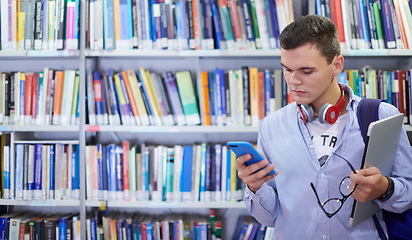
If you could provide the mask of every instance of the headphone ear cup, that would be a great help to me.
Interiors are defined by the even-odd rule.
[[[302,105],[302,108],[306,111],[304,111],[307,117],[308,121],[313,121],[315,118],[315,116],[313,108],[309,105]]]
[[[332,105],[328,103],[325,104],[319,109],[318,114],[318,118],[319,122],[323,124],[327,123],[327,115],[326,117],[328,110],[334,105]]]

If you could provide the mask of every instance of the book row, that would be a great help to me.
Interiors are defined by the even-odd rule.
[[[152,215],[140,213],[120,212],[109,212],[95,211],[87,213],[86,220],[86,240],[102,240],[106,239],[127,240],[149,239],[156,240],[166,239],[187,240],[204,240],[211,239],[212,235],[216,239],[221,239],[222,222],[215,217],[214,210],[210,210],[209,216],[205,215],[195,214],[190,215],[184,214]],[[80,231],[81,223],[78,213],[58,214],[44,214],[29,212],[25,213],[21,212],[11,212],[0,215],[0,233],[3,240],[26,239],[59,240],[81,240]]]
[[[247,125],[257,126],[264,117],[275,111],[275,81],[282,83],[282,74],[281,70],[272,71],[268,70],[261,71],[254,67],[242,67],[242,69],[226,71],[218,68],[212,72],[201,71],[194,84],[191,71],[165,72],[161,75],[141,68],[137,71],[129,70],[115,73],[110,68],[107,73],[96,72],[89,72],[87,80],[87,97],[88,123],[92,125],[121,125],[154,125],[158,126],[165,125],[192,125],[243,126]]]
[[[60,240],[81,240],[80,226],[80,218],[79,214],[52,214],[48,215],[31,212],[10,212],[0,215],[0,233],[3,240],[26,239]]]
[[[80,171],[79,148],[79,144],[65,144],[61,143],[47,144],[38,143],[34,144],[25,144],[5,145],[2,140],[2,154],[1,158],[2,162],[2,198],[6,199],[27,200],[66,199],[79,200],[80,196]]]
[[[79,0],[64,0],[46,1],[32,0],[28,1],[24,0],[12,0],[8,1],[1,1],[0,7],[1,33],[0,43],[1,50],[74,50],[79,48]]]
[[[129,147],[129,142],[123,141],[121,145],[110,144],[106,146],[99,144],[91,146],[86,146],[86,198],[91,200],[136,201],[190,202],[197,201],[205,202],[216,201],[241,201],[243,197],[244,187],[237,175],[235,165],[236,157],[227,147],[220,144],[206,144],[163,146],[158,146],[142,144],[138,146]]]
[[[39,72],[0,72],[0,124],[31,125],[78,125],[80,120],[79,103],[80,96],[79,91],[80,82],[79,71],[75,70],[56,70],[46,68]]]
[[[169,202],[198,201],[241,201],[244,187],[238,177],[234,167],[236,156],[224,146],[217,144],[176,145],[171,147],[142,144],[138,146],[129,146],[129,142],[123,141],[121,145],[110,144],[106,145],[99,144],[86,146],[86,200],[137,201],[165,201]],[[2,198],[6,199],[27,200],[43,200],[52,199],[79,200],[80,178],[79,145],[58,143],[52,144],[32,144],[28,142],[11,145],[2,146]]]
[[[412,46],[412,14],[411,12],[412,6],[408,0],[378,0],[374,1],[362,0],[337,0],[323,1],[309,0],[308,13],[322,15],[328,17],[334,22],[338,29],[339,35],[339,40],[343,48],[350,49],[410,49]]]
[[[210,0],[204,1],[198,0],[160,1],[138,0],[110,1],[90,0],[88,8],[88,28],[87,35],[89,48],[94,50],[105,49],[129,49],[133,48],[144,49],[164,49],[175,50],[198,49],[269,49],[279,48],[278,39],[279,32],[290,22],[294,20],[292,0]]]
[[[166,126],[179,125],[254,126],[258,126],[263,118],[288,103],[293,102],[283,78],[282,70],[270,70],[244,66],[239,69],[227,70],[216,68],[213,72],[202,71],[193,77],[191,71],[164,72],[160,74],[140,68],[136,71],[132,69],[116,72],[109,68],[107,72],[88,71],[86,87],[87,123],[91,125],[143,125]],[[78,125],[80,120],[79,105],[79,72],[75,70],[55,70],[47,68],[39,72],[0,72],[0,125]],[[338,77],[339,81],[352,87],[357,96],[373,98],[381,98],[397,107],[405,116],[405,123],[410,123],[411,113],[411,70],[398,70],[388,71],[374,69],[368,65],[360,69],[345,69]]]
[[[411,116],[412,103],[411,99],[412,93],[412,87],[411,70],[401,70],[387,71],[374,69],[369,66],[366,66],[359,70],[352,69],[343,71],[338,77],[339,82],[347,84],[352,88],[355,94],[362,97],[382,99],[391,104],[397,107],[400,112],[404,114],[404,124],[411,124],[412,114]]]

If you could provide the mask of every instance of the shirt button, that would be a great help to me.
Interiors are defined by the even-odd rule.
[[[322,237],[323,239],[327,239],[325,238],[328,236],[324,235]]]
[[[308,146],[312,149],[315,147],[312,145]]]
[[[321,173],[321,177],[324,177],[326,175],[323,173]],[[324,234],[324,236],[325,236],[325,235]]]

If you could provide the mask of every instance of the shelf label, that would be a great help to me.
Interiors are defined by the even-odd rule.
[[[1,125],[0,126],[0,131],[7,131],[7,126]]]
[[[55,201],[44,201],[38,200],[40,201],[31,201],[30,207],[31,206],[57,206],[57,202]]]
[[[386,50],[375,50],[367,49],[365,50],[348,50],[347,52],[349,56],[386,56],[388,55],[388,51]]]
[[[98,125],[87,125],[86,127],[86,131],[89,132],[100,132],[100,126]]]
[[[151,202],[150,205],[151,208],[177,208],[178,206],[178,204],[173,202]]]

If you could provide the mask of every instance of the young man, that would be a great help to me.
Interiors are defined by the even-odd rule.
[[[263,120],[259,129],[258,148],[266,160],[247,166],[243,163],[251,157],[247,154],[238,158],[236,164],[239,176],[247,186],[244,201],[251,214],[264,225],[274,227],[276,239],[379,239],[378,233],[372,218],[354,227],[348,226],[354,199],[363,202],[373,200],[383,209],[395,212],[402,212],[412,207],[412,161],[409,142],[406,133],[402,131],[392,176],[384,177],[377,168],[373,167],[354,171],[360,169],[364,146],[357,119],[356,112],[360,97],[354,95],[349,86],[338,84],[337,75],[344,69],[344,59],[340,52],[340,47],[336,27],[328,18],[314,15],[299,18],[287,26],[280,35],[281,51],[281,63],[286,81],[296,102],[286,106]],[[378,116],[382,119],[400,113],[395,107],[386,103],[381,103]],[[391,181],[394,190],[392,195],[384,197]],[[275,176],[265,175],[273,168],[278,172]],[[386,228],[380,212],[378,218],[386,233]],[[267,167],[260,171],[256,172],[260,168],[264,167],[269,163]],[[323,206],[327,200],[335,198]]]

